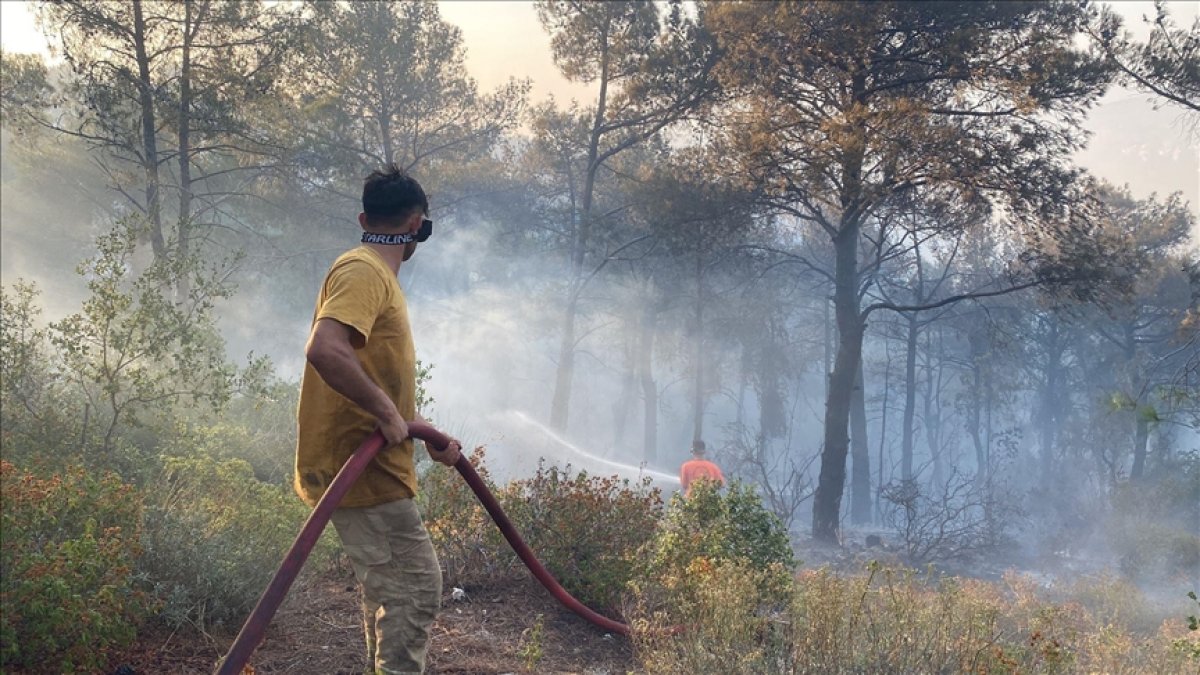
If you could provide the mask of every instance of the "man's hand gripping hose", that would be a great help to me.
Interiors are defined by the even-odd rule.
[[[355,481],[374,457],[387,444],[383,436],[377,429],[356,450],[343,466],[313,510],[265,591],[217,669],[217,675],[239,675],[262,639],[267,627],[338,505]],[[473,491],[512,548],[542,585],[561,603],[575,613],[607,631],[629,635],[629,626],[598,614],[567,593],[533,554],[504,513],[499,504],[464,454],[453,465]],[[452,439],[422,420],[407,423],[410,435],[443,451]]]

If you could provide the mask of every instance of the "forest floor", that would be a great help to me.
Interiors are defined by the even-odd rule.
[[[622,674],[639,671],[630,642],[624,636],[607,634],[565,609],[530,577],[481,588],[468,588],[466,599],[454,600],[449,586],[433,630],[427,665],[427,673],[484,674],[521,673],[574,673],[582,675]],[[356,585],[347,564],[305,578],[294,588],[274,618],[250,664],[253,675],[359,675],[367,671]],[[233,641],[238,626],[210,636],[194,630],[144,633],[133,647],[113,660],[113,675],[208,675]],[[795,553],[803,568],[829,568],[842,573],[861,573],[871,560],[898,567],[902,563],[895,545],[867,546],[862,542],[868,532],[858,532],[842,546],[831,546],[796,536]],[[1007,566],[996,560],[988,564],[943,572],[996,580]]]
[[[455,601],[448,591],[433,630],[427,665],[427,673],[484,674],[519,673],[575,673],[593,675],[636,671],[630,642],[623,636],[607,634],[568,611],[531,579],[493,588],[469,589],[466,599]],[[295,588],[276,615],[250,664],[254,675],[282,674],[307,675],[360,675],[366,671],[365,649],[361,629],[358,596],[351,571],[339,568],[311,579],[301,588]],[[140,636],[136,645],[113,661],[120,675],[174,674],[183,675],[210,675],[235,635],[206,635],[181,631],[174,633],[150,633]],[[540,637],[535,627],[540,615],[542,625]]]
[[[449,586],[433,631],[427,666],[427,673],[482,674],[525,673],[576,673],[582,675],[623,674],[639,670],[628,638],[609,634],[569,612],[531,578],[492,587],[468,589],[465,600],[453,600]],[[353,574],[345,564],[301,580],[281,606],[251,660],[254,675],[360,675],[366,671],[365,649],[360,624],[360,608]],[[207,635],[194,630],[144,633],[132,648],[114,660],[114,675],[209,675],[232,642],[238,626],[224,632]],[[847,548],[820,546],[810,540],[797,553],[809,566],[824,565],[843,570],[861,570],[868,556],[881,550],[865,551],[860,545]],[[542,616],[541,636],[536,636],[537,617]]]

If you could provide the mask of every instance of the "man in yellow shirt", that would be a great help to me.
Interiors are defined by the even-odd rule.
[[[358,445],[378,426],[388,441],[348,492],[331,518],[361,586],[368,660],[377,673],[423,673],[430,629],[440,605],[442,582],[440,568],[432,543],[413,500],[417,487],[408,422],[420,418],[415,406],[416,377],[415,354],[405,298],[396,277],[400,266],[431,233],[427,198],[419,183],[392,164],[366,178],[362,194],[363,212],[359,214],[363,245],[341,255],[330,267],[319,294],[306,351],[307,361],[301,384],[294,486],[301,498],[313,507]],[[456,440],[443,451],[427,450],[435,461],[450,466],[458,460],[461,446]]]

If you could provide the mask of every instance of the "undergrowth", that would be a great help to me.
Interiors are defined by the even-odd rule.
[[[1009,575],[1000,583],[920,574],[911,570],[885,568],[873,563],[860,574],[840,575],[826,569],[803,571],[782,588],[762,585],[769,573],[738,560],[714,565],[693,565],[691,594],[671,608],[642,613],[635,621],[637,657],[648,673],[708,672],[745,673],[867,673],[871,672],[970,673],[1196,673],[1200,667],[1200,634],[1189,630],[1183,619],[1169,619],[1147,633],[1119,620],[1113,613],[1112,596],[1122,596],[1121,604],[1136,604],[1136,599],[1123,597],[1137,591],[1103,578],[1072,589],[1056,602],[1026,576]],[[1097,604],[1071,598],[1078,594],[1109,599]],[[681,625],[683,630],[673,633],[661,630],[665,625]]]
[[[154,600],[140,589],[134,572],[140,554],[141,507],[132,488],[112,474],[94,475],[78,467],[44,477],[25,472],[5,460],[0,463],[0,514],[0,663],[4,669],[20,668],[35,672],[58,673],[93,672],[106,666],[111,653],[132,643],[139,623],[154,609]]]

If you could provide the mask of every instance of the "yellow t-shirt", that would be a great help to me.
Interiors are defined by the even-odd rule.
[[[318,298],[313,323],[327,317],[354,328],[366,341],[356,352],[365,372],[395,403],[405,421],[415,418],[415,352],[405,299],[395,275],[379,255],[367,247],[359,247],[340,255],[328,272]],[[327,385],[310,363],[306,364],[301,385],[294,483],[295,490],[305,502],[314,507],[349,456],[377,426],[377,419]],[[343,498],[340,507],[365,507],[414,496],[417,484],[413,461],[413,444],[411,439],[382,449]]]

